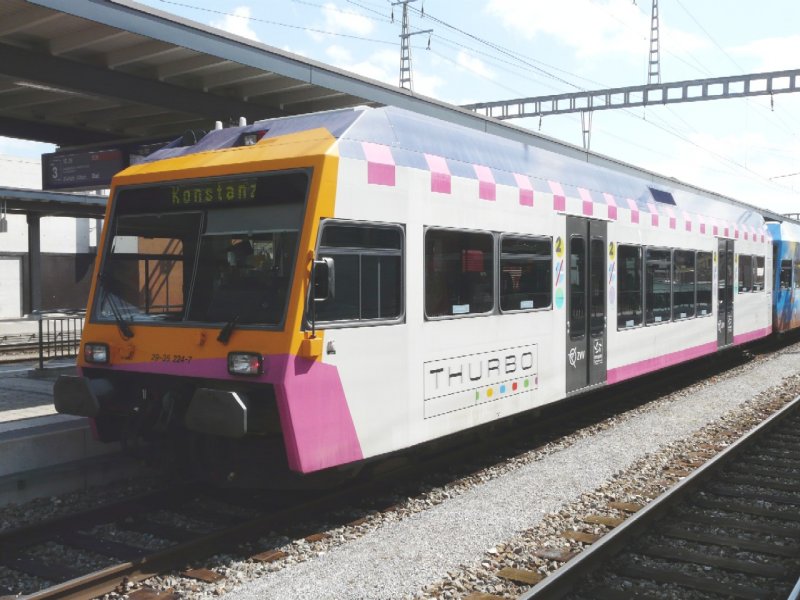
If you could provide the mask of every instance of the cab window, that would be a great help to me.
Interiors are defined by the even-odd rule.
[[[404,234],[401,226],[351,223],[325,222],[323,226],[318,253],[319,258],[333,258],[335,279],[334,294],[330,299],[316,303],[316,321],[374,321],[397,320],[403,315],[403,279],[402,274]]]

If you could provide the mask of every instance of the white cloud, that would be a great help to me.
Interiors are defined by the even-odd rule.
[[[319,32],[322,31],[333,33],[340,33],[357,36],[366,36],[372,33],[374,29],[374,25],[372,20],[355,10],[350,8],[342,9],[335,4],[330,2],[321,7],[324,18],[324,22],[320,25],[318,24],[311,26],[315,29],[320,31],[308,31],[309,35],[316,41],[319,42],[329,37]]]
[[[260,41],[259,37],[250,26],[251,8],[247,6],[239,6],[234,9],[232,14],[226,15],[220,20],[211,22],[210,25],[232,34],[256,41]]]
[[[529,40],[542,36],[554,38],[563,45],[573,48],[577,57],[584,60],[605,55],[623,56],[638,65],[649,52],[650,16],[628,0],[561,0],[557,2],[532,2],[528,0],[489,0],[487,11],[499,19],[507,28],[520,34]],[[668,50],[679,55],[707,46],[707,42],[699,37],[669,28],[662,20],[660,27],[661,52]]]
[[[481,77],[491,80],[495,79],[495,73],[481,60],[462,49],[458,52],[457,61],[462,69]]]
[[[738,57],[752,59],[755,63],[754,69],[761,71],[772,71],[797,68],[797,58],[800,53],[800,34],[786,37],[761,39],[744,45],[732,48],[731,53]]]
[[[800,179],[785,178],[770,181],[768,177],[797,172],[797,165],[800,160],[800,144],[796,142],[781,143],[759,131],[738,131],[723,135],[704,133],[693,134],[688,137],[697,146],[677,141],[670,143],[673,158],[667,159],[644,160],[641,164],[655,171],[743,201],[753,205],[779,212],[796,212],[800,196],[797,190]]]
[[[338,45],[331,45],[325,50],[326,54],[333,64],[344,64],[352,61],[352,53],[347,49]]]
[[[424,72],[420,71],[413,74],[413,89],[415,93],[422,95],[440,99],[444,101],[448,101],[452,103],[455,100],[446,93],[443,96],[439,91],[447,82],[437,75],[430,75]]]
[[[388,49],[381,50],[372,54],[364,60],[354,62],[350,53],[336,45],[332,45],[326,49],[326,54],[330,58],[332,66],[397,87],[399,83],[399,61],[397,51]],[[436,97],[445,82],[440,76],[426,73],[414,65],[413,70],[413,88],[415,93],[427,96]]]
[[[382,50],[372,54],[365,60],[354,62],[350,56],[337,46],[332,46],[327,49],[328,56],[332,59],[332,65],[338,68],[349,71],[361,76],[370,78],[390,84],[397,85],[398,81],[398,61],[396,53],[391,50]]]
[[[370,34],[374,28],[373,22],[367,17],[352,9],[340,9],[333,3],[326,3],[323,7],[323,13],[325,17],[325,29],[330,31],[339,32],[344,32],[364,36]]]

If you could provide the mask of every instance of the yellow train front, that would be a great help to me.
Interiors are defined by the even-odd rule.
[[[61,376],[54,387],[55,406],[59,412],[91,417],[99,440],[132,443],[140,439],[169,439],[191,450],[200,433],[212,439],[258,439],[285,448],[289,466],[296,471],[307,472],[361,459],[361,452],[336,371],[319,362],[322,338],[305,317],[314,262],[312,252],[320,219],[331,215],[338,157],[329,151],[335,140],[328,129],[310,127],[306,121],[290,119],[274,132],[258,125],[212,132],[197,147],[160,150],[159,159],[132,167],[115,177],[83,335],[78,376]],[[323,261],[316,273],[323,289],[326,281]]]

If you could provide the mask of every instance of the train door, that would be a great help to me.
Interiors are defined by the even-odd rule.
[[[571,393],[593,385],[605,383],[607,359],[606,350],[606,263],[607,229],[605,222],[567,216],[567,274],[568,286],[567,299],[566,392]]]
[[[733,240],[718,239],[718,311],[717,316],[718,348],[724,347],[733,343],[734,322],[733,303],[734,291],[733,287],[734,281],[734,244]]]

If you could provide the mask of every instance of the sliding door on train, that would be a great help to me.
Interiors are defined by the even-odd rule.
[[[718,239],[718,278],[717,282],[718,302],[717,322],[718,340],[718,348],[724,347],[733,343],[734,323],[733,305],[734,289],[734,240]]]
[[[567,237],[566,246],[568,286],[566,308],[567,312],[566,379],[566,392],[571,393],[606,381],[607,349],[606,326],[607,231],[606,222],[567,216]]]

